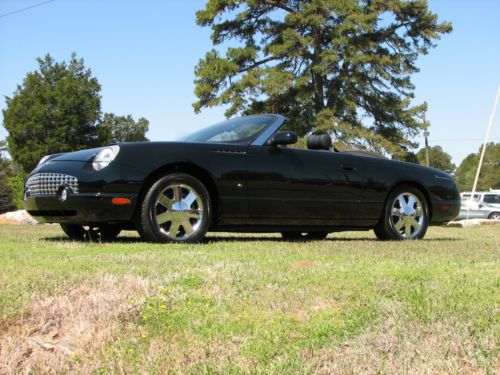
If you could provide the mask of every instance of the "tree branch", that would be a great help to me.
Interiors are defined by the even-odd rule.
[[[237,74],[241,73],[246,72],[255,68],[268,62],[278,59],[278,57],[272,56],[269,57],[264,59],[253,63],[252,65],[248,66],[237,71]]]
[[[281,4],[274,0],[264,0],[264,2],[273,6],[277,7],[290,13],[294,13],[297,12],[293,9],[285,5]]]

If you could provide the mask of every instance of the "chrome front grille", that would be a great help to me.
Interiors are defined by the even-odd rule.
[[[78,180],[76,177],[69,175],[57,173],[38,173],[33,175],[27,180],[25,188],[26,194],[30,196],[51,195],[56,195],[61,186],[70,187],[73,193],[78,193]]]

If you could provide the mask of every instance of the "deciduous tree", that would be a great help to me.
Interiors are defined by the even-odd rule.
[[[118,116],[111,113],[105,113],[99,124],[99,138],[102,144],[106,144],[118,142],[133,142],[146,141],[150,140],[146,136],[149,126],[149,121],[143,117],[139,118],[137,122],[133,119],[131,115],[123,116]]]
[[[435,168],[445,171],[449,173],[455,171],[455,166],[451,160],[451,155],[447,153],[443,150],[441,146],[433,146],[428,148],[429,158],[429,166]],[[418,160],[418,163],[422,165],[426,165],[426,152],[424,147],[418,151],[416,155]]]
[[[9,178],[8,174],[10,167],[9,162],[10,161],[4,158],[4,153],[6,149],[5,142],[0,140],[0,214],[14,209],[13,198],[11,187],[9,185]]]
[[[488,190],[491,188],[500,189],[500,143],[489,143],[487,146],[482,168],[478,183],[477,190]],[[468,191],[472,190],[473,185],[479,161],[482,148],[482,146],[477,153],[470,154],[465,158],[457,169],[454,176],[458,186],[461,191]]]

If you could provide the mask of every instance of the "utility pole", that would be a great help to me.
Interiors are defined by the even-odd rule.
[[[500,86],[499,84],[497,91],[492,111],[489,118],[486,132],[482,148],[479,162],[471,194],[471,200],[472,200],[476,191],[477,185],[481,170],[487,145],[489,140],[490,134],[492,127],[498,103],[500,99]],[[468,220],[471,207],[469,206],[466,219]]]
[[[482,148],[479,162],[474,182],[471,197],[475,193],[481,169],[483,162],[486,149],[493,123],[498,103],[500,99],[500,84],[498,87],[496,96],[493,108],[489,118],[488,124],[485,137]]]
[[[428,142],[429,131],[425,130],[424,132],[425,142],[425,150],[426,162],[426,166],[429,167],[430,165],[429,159]]]
[[[428,128],[428,124],[426,120],[426,112],[424,112],[423,117],[424,125],[425,123],[424,134],[423,132],[425,139],[425,148],[426,166],[429,167],[430,165],[429,158],[428,141],[429,133]]]

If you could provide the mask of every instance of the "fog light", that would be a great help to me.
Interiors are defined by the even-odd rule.
[[[62,202],[66,201],[66,200],[68,196],[68,192],[66,188],[62,188],[59,194],[59,200]]]

